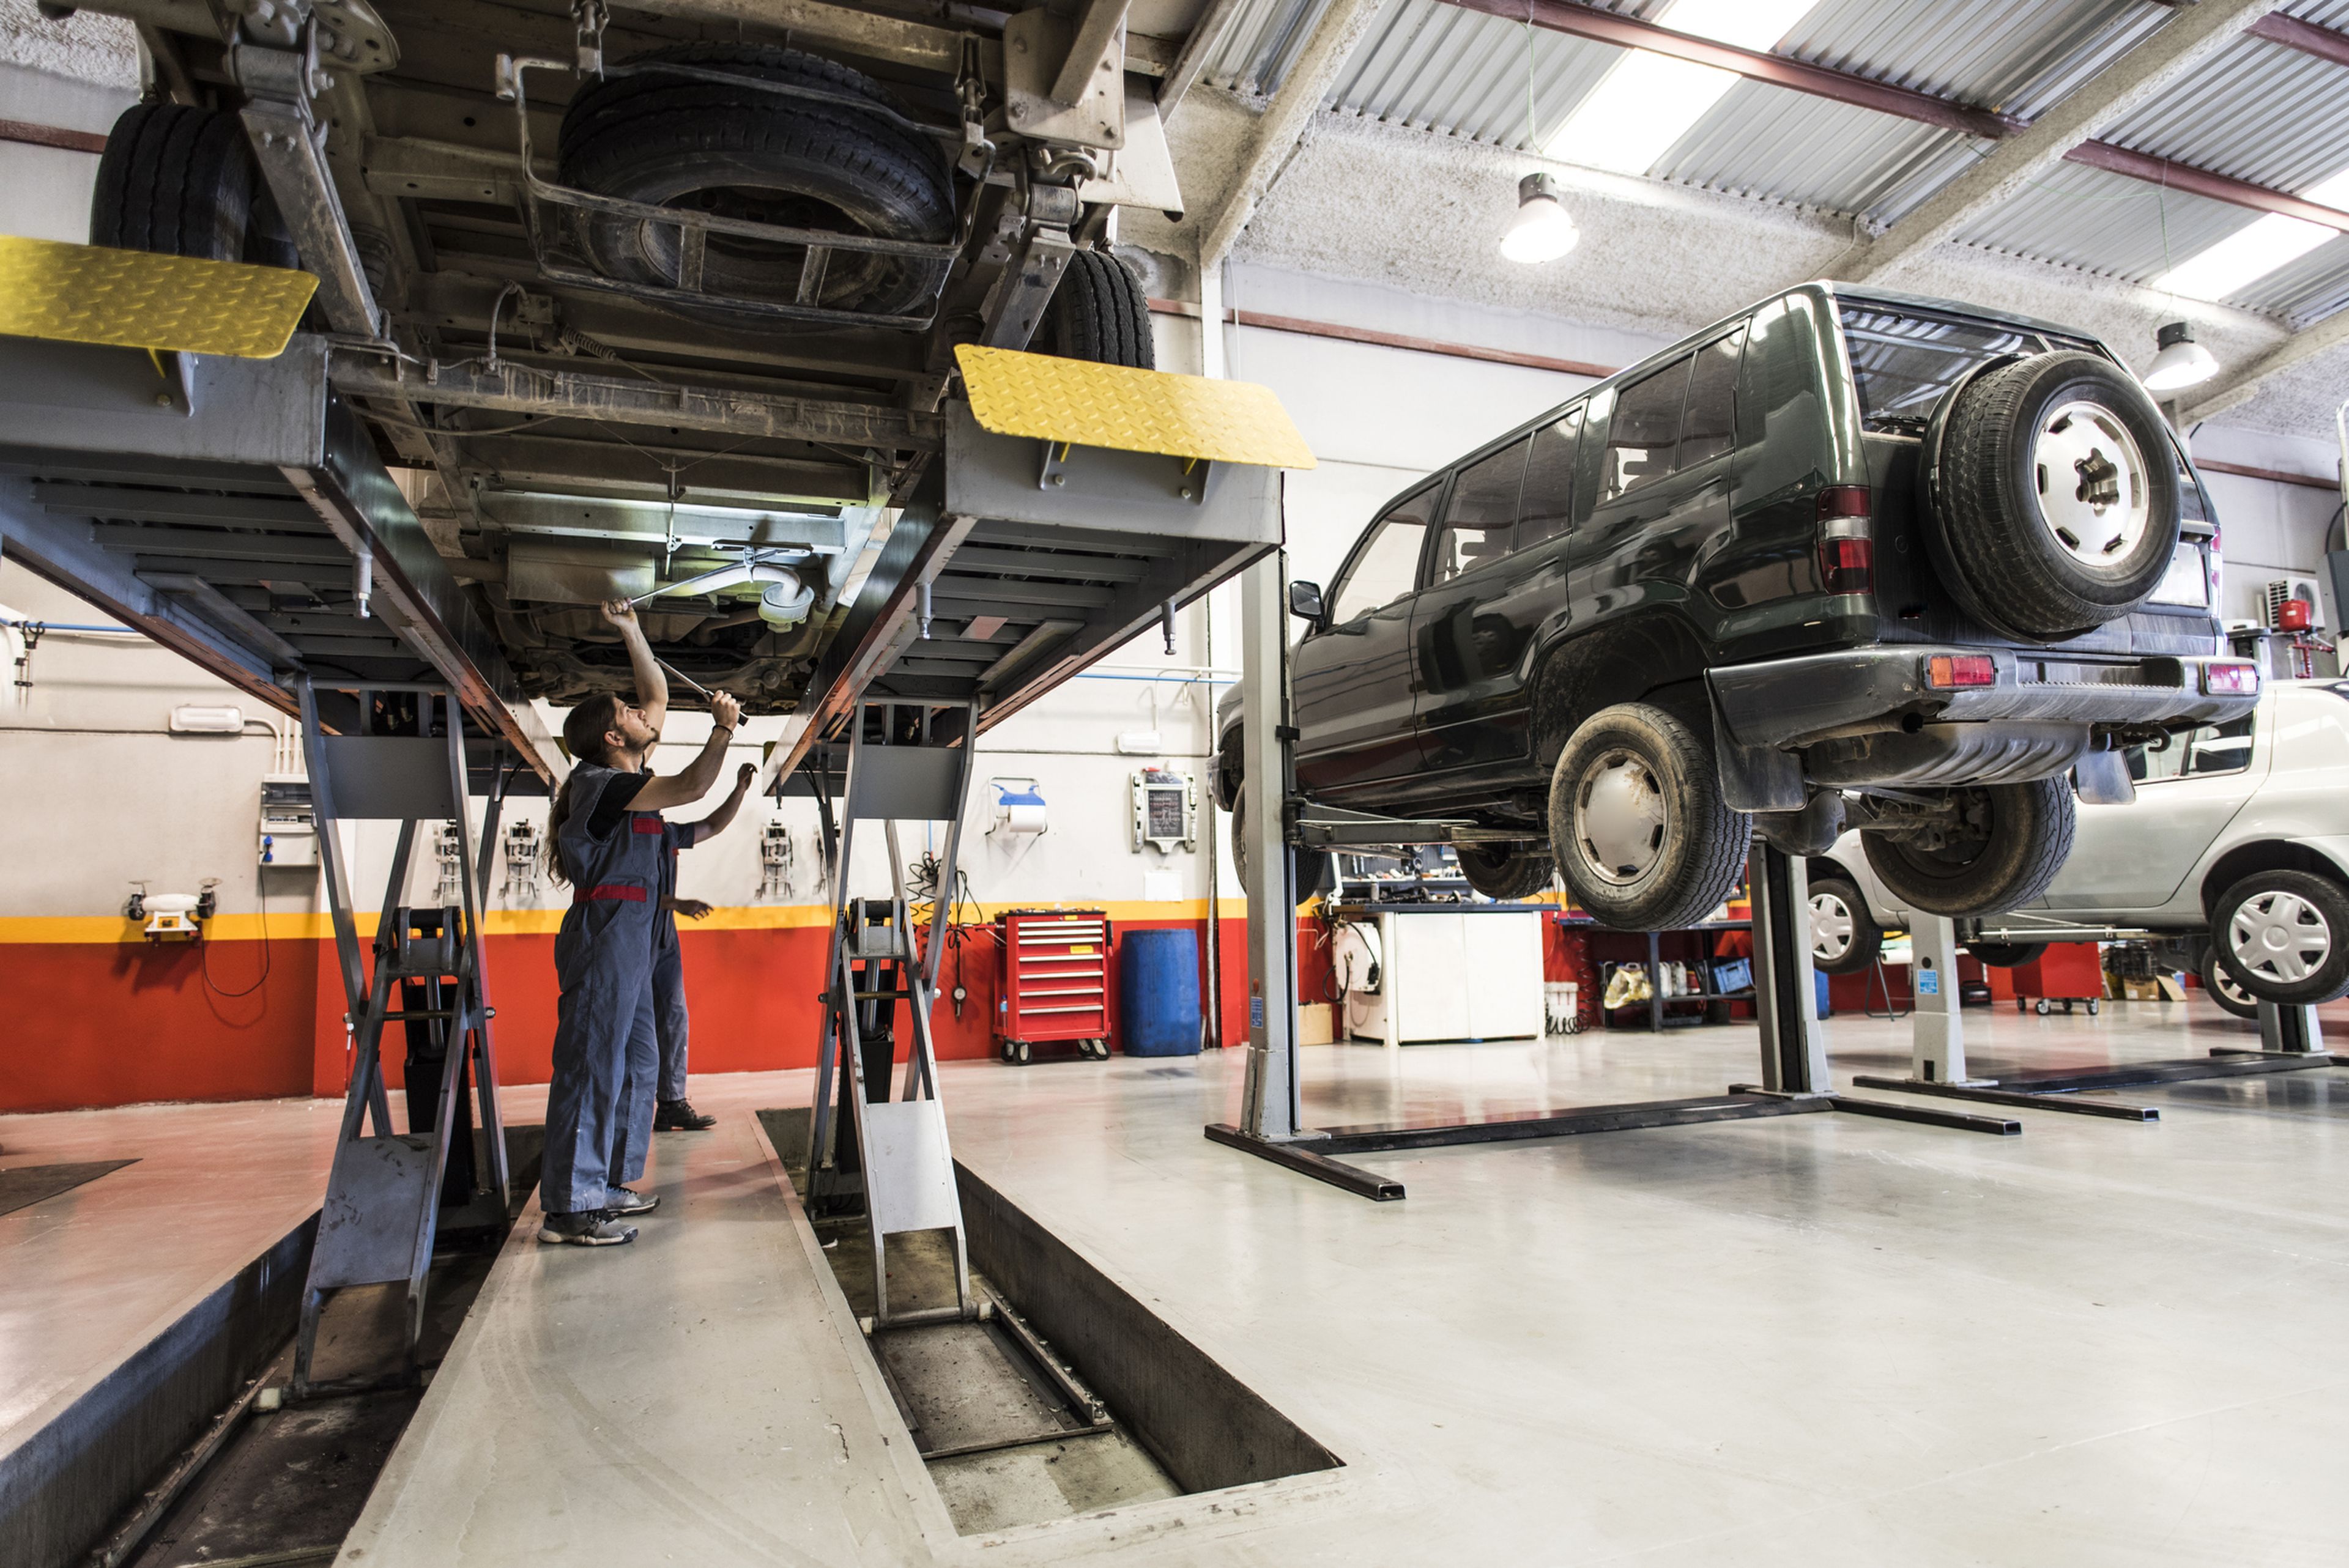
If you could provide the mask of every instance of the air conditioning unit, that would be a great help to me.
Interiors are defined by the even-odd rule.
[[[2264,590],[2264,620],[2269,628],[2301,630],[2324,630],[2327,624],[2317,580],[2312,576],[2291,576],[2270,581]],[[2305,619],[2300,625],[2286,627],[2287,619],[2298,619],[2297,615],[2288,616],[2285,606],[2296,601],[2306,605]]]

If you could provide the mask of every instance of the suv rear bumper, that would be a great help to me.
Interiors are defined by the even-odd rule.
[[[1929,721],[1975,723],[2017,720],[2105,724],[2198,724],[2221,722],[2250,712],[2258,695],[2205,692],[2205,668],[2213,664],[2240,664],[2242,660],[2161,656],[2118,660],[2003,649],[1903,645],[1866,647],[1713,669],[1707,674],[1719,715],[1734,740],[1744,746],[1776,748],[1803,743],[1844,727],[1913,713]],[[1986,655],[1995,662],[1995,682],[1990,686],[1940,689],[1928,683],[1929,664],[1935,656],[1978,657]]]

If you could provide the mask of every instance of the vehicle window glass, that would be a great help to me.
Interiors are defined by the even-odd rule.
[[[1413,591],[1435,487],[1431,487],[1396,506],[1373,527],[1372,535],[1361,549],[1344,582],[1337,588],[1330,615],[1332,626],[1349,623],[1396,601]]]
[[[1625,387],[1619,396],[1609,428],[1602,499],[1610,500],[1672,471],[1690,361],[1683,358]]]
[[[1678,448],[1678,468],[1684,469],[1732,449],[1734,438],[1734,393],[1745,329],[1742,327],[1698,352],[1691,376]]]
[[[2247,715],[2222,725],[2203,727],[2174,738],[2166,749],[2153,750],[2143,745],[2128,748],[2126,754],[2130,777],[2140,782],[2157,782],[2179,777],[2213,775],[2239,771],[2249,766],[2253,744],[2254,715]]]
[[[1584,423],[1585,405],[1578,404],[1533,437],[1522,491],[1517,547],[1522,549],[1567,531],[1570,523],[1577,448]]]
[[[1517,520],[1520,493],[1531,438],[1526,438],[1463,469],[1453,485],[1433,567],[1432,583],[1442,583],[1509,552]]]
[[[1841,310],[1842,325],[1857,384],[1863,421],[1868,428],[1921,433],[1940,398],[1968,371],[1992,358],[2011,354],[2044,352],[2050,340],[2036,332],[1940,318],[1870,304],[1853,304]]]

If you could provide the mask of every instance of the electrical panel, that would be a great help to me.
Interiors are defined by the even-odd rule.
[[[266,867],[316,867],[320,861],[310,785],[306,779],[272,779],[262,783],[257,850],[258,863]]]
[[[1164,854],[1195,848],[1196,794],[1195,781],[1184,775],[1161,769],[1137,770],[1132,777],[1133,848],[1138,854],[1146,844]]]

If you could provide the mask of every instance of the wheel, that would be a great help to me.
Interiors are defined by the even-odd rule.
[[[2099,1016],[2101,1004],[2099,999],[2091,998],[2086,1001],[2085,1006],[2088,1016]]]
[[[1463,877],[1475,892],[1497,902],[1515,902],[1535,895],[1549,888],[1556,875],[1553,861],[1547,855],[1464,844],[1455,850]]]
[[[1024,1040],[1013,1042],[1014,1060],[1020,1065],[1028,1065],[1031,1059],[1031,1051],[1030,1043]]]
[[[1749,820],[1728,807],[1720,791],[1711,739],[1661,707],[1647,703],[1625,703],[1604,708],[1585,720],[1569,738],[1554,768],[1548,810],[1553,860],[1575,901],[1603,926],[1633,932],[1671,929],[1694,923],[1722,903],[1734,884],[1751,839]]]
[[[1864,833],[1864,850],[1871,868],[1905,908],[1954,917],[1982,916],[2008,912],[2040,898],[2070,854],[2076,818],[2069,780],[2060,776],[2024,783],[1965,787],[1951,791],[1958,809],[1955,823],[1896,837],[1881,832]]]
[[[2338,884],[2302,872],[2277,871],[2254,873],[2226,890],[2212,911],[2213,946],[2229,973],[2256,999],[2289,1006],[2331,1001],[2349,991],[2349,897]]]
[[[758,222],[910,241],[944,242],[955,230],[952,176],[937,146],[925,136],[840,98],[865,100],[893,113],[895,107],[879,83],[848,67],[776,46],[704,43],[661,48],[629,60],[630,67],[671,64],[820,91],[833,97],[808,99],[661,73],[609,77],[574,96],[565,111],[558,146],[561,182],[606,196]],[[947,261],[829,251],[814,304],[874,315],[913,314],[925,309],[943,282]],[[570,222],[598,271],[619,283],[679,287],[680,236],[675,226],[576,210]],[[710,295],[782,304],[797,300],[804,248],[711,232],[708,237],[700,285]],[[709,305],[679,307],[739,325],[743,318],[714,299]]]
[[[2035,961],[2045,952],[2048,944],[2044,943],[2001,944],[1997,943],[1967,943],[1965,948],[1977,961],[1989,967],[2019,967]]]
[[[2259,1015],[2258,999],[2243,987],[2219,959],[2218,945],[2214,943],[2207,951],[2198,970],[2206,993],[2224,1011],[2240,1019],[2256,1020]]]
[[[2041,998],[2036,1001],[2035,1009],[2036,1014],[2041,1016],[2047,1016],[2051,1012],[2051,1006],[2049,1000],[2045,998]]]
[[[1147,298],[1139,276],[1125,262],[1106,252],[1086,249],[1075,252],[1058,284],[1033,346],[1036,351],[1063,357],[1138,368],[1154,368],[1154,349]]]
[[[243,126],[236,115],[171,103],[141,103],[124,111],[112,127],[98,168],[92,201],[89,233],[92,245],[293,268],[299,259],[253,156]]]
[[[1877,962],[1882,944],[1882,930],[1867,909],[1856,884],[1844,878],[1823,876],[1809,882],[1814,966],[1830,974],[1863,973]]]
[[[1976,620],[2009,634],[2044,643],[2075,636],[2127,614],[2154,592],[2169,567],[2179,536],[2183,502],[2169,438],[2153,401],[2123,368],[2095,354],[2065,351],[2033,356],[1976,376],[1957,389],[1937,418],[1937,482],[1926,532],[1929,550],[1943,585]]]
[[[1328,892],[1334,884],[1334,861],[1327,851],[1306,850],[1291,846],[1291,851],[1297,907],[1301,908],[1313,897]],[[1244,891],[1249,875],[1243,799],[1236,793],[1231,812],[1233,860]]]

